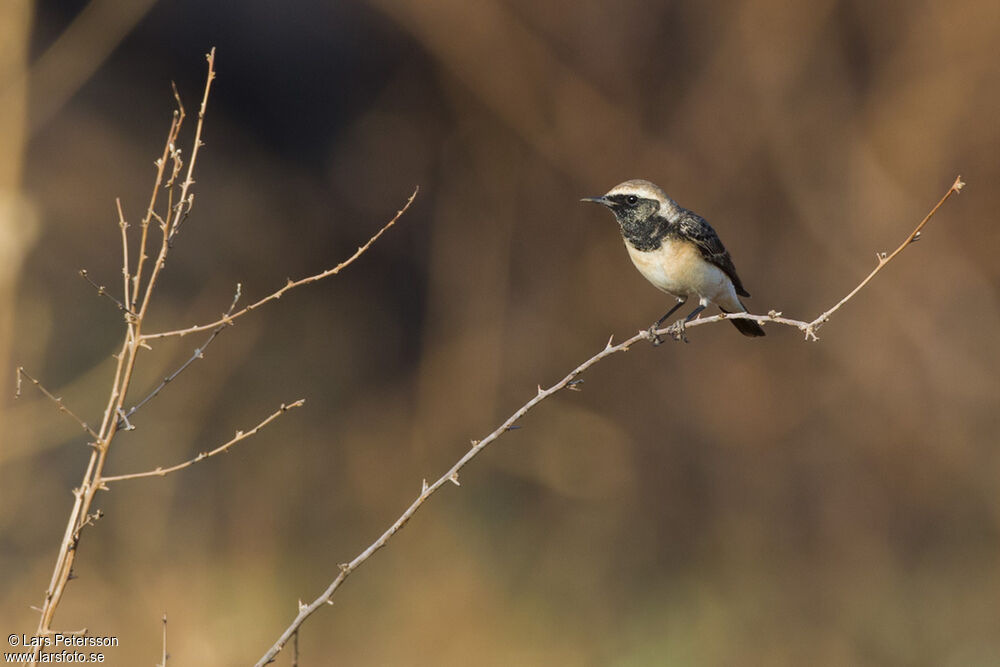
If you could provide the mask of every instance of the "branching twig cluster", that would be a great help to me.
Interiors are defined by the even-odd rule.
[[[249,430],[239,431],[226,443],[178,464],[141,472],[111,475],[105,473],[110,447],[119,431],[135,429],[132,417],[197,360],[203,357],[205,349],[238,318],[281,296],[290,290],[337,274],[356,260],[402,216],[416,197],[416,190],[396,215],[350,257],[331,269],[296,281],[289,280],[283,287],[241,310],[236,310],[242,291],[239,284],[229,309],[216,322],[181,330],[147,334],[143,330],[157,284],[179,231],[191,212],[194,204],[194,172],[199,152],[206,109],[215,73],[215,49],[207,55],[208,72],[199,110],[189,159],[185,162],[177,142],[186,114],[177,89],[173,89],[176,105],[162,154],[155,162],[156,172],[151,196],[140,226],[138,242],[133,247],[124,210],[120,201],[115,201],[122,246],[122,295],[120,299],[112,294],[110,289],[93,280],[85,269],[79,273],[100,295],[109,298],[123,313],[124,333],[106,406],[99,427],[90,425],[22,368],[17,369],[17,395],[21,394],[23,380],[27,379],[63,412],[70,416],[90,438],[91,454],[79,486],[73,490],[74,499],[49,585],[42,604],[36,634],[40,638],[53,634],[53,618],[73,574],[74,564],[83,531],[103,516],[101,509],[93,509],[98,492],[109,488],[109,484],[126,480],[164,476],[224,452],[255,434],[291,409],[303,405],[303,399],[281,405],[279,409]],[[209,338],[187,360],[144,397],[126,411],[125,407],[140,351],[150,349],[150,340],[210,330]],[[166,661],[166,620],[164,616],[164,644],[162,660]],[[37,642],[33,659],[38,662],[42,642]]]
[[[296,636],[303,622],[324,605],[333,605],[332,597],[350,574],[362,565],[379,550],[386,546],[390,540],[424,504],[430,496],[448,483],[459,485],[459,472],[475,457],[506,432],[517,428],[516,423],[526,414],[544,400],[565,389],[578,390],[583,380],[580,376],[599,361],[618,353],[628,351],[630,347],[643,340],[653,340],[655,335],[673,333],[673,329],[668,327],[656,332],[644,330],[615,346],[611,338],[602,350],[579,365],[559,381],[547,388],[538,387],[536,395],[518,409],[482,440],[473,440],[470,448],[457,462],[431,485],[424,479],[419,495],[389,528],[352,560],[338,565],[339,572],[325,590],[309,604],[299,602],[297,615],[276,641],[255,665],[259,667],[271,663],[291,638]],[[913,242],[920,238],[921,231],[930,219],[951,195],[959,192],[964,185],[959,176],[948,191],[896,250],[890,254],[878,253],[876,267],[861,283],[835,305],[809,322],[786,318],[774,310],[765,316],[736,313],[696,319],[686,324],[688,328],[715,323],[728,318],[741,317],[763,323],[771,323],[794,327],[803,332],[807,340],[818,340],[815,332],[864,287],[893,259]]]

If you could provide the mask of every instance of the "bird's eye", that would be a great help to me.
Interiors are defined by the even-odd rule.
[[[634,195],[629,195],[626,200],[628,205],[632,206],[636,205],[638,201],[638,197]]]

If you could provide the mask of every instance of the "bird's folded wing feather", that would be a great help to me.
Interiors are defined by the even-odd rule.
[[[674,224],[678,225],[680,237],[689,239],[697,246],[703,257],[723,271],[732,281],[737,293],[741,296],[750,296],[744,288],[737,273],[731,257],[719,238],[716,232],[704,218],[690,211],[685,211]]]

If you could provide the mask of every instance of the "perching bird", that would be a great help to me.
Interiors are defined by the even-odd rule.
[[[738,296],[748,297],[730,256],[715,231],[706,220],[693,212],[681,207],[666,195],[660,187],[646,180],[636,179],[619,184],[603,196],[585,198],[581,201],[600,203],[609,208],[617,219],[629,255],[641,274],[657,288],[675,297],[679,302],[649,328],[656,345],[662,342],[655,332],[665,320],[693,296],[698,299],[698,307],[673,327],[675,338],[684,338],[684,326],[713,302],[725,313],[747,312]],[[732,322],[741,333],[751,337],[764,336],[765,332],[757,321],[735,317]]]

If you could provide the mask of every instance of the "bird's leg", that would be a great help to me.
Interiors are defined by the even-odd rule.
[[[665,315],[660,318],[648,329],[653,345],[656,346],[662,344],[663,340],[656,332],[662,324],[665,321],[677,310],[687,302],[687,297],[681,298],[677,296],[677,302]]]
[[[708,306],[703,302],[685,318],[674,323],[668,329],[668,333],[676,340],[682,340],[686,343],[689,342],[685,332],[686,324],[691,321]]]

